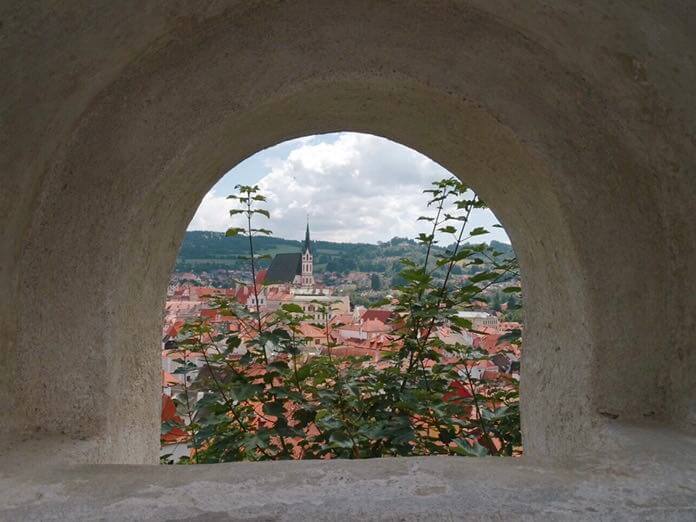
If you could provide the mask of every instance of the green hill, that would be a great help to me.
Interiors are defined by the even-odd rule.
[[[414,240],[395,237],[388,241],[376,244],[358,243],[341,243],[318,241],[313,241],[315,273],[320,275],[326,272],[346,273],[352,271],[358,271],[378,273],[391,277],[400,271],[400,258],[408,258],[416,261],[424,259],[424,248]],[[248,239],[242,236],[226,237],[222,232],[198,231],[188,231],[185,235],[177,260],[175,271],[199,273],[219,269],[246,269],[246,262],[238,257],[248,255]],[[283,252],[301,252],[302,242],[273,237],[259,237],[254,239],[254,245],[257,253],[273,255]],[[507,255],[514,255],[510,245],[492,240],[490,247]],[[436,246],[435,253],[444,249]],[[267,266],[269,261],[260,263]]]

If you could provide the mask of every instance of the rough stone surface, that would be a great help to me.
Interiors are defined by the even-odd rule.
[[[63,467],[46,466],[40,475],[26,469],[27,462],[0,471],[0,520],[131,520],[154,521],[190,520],[211,521],[251,520],[337,520],[628,520],[659,521],[696,519],[696,442],[685,436],[661,431],[661,443],[656,443],[653,431],[627,430],[613,434],[613,452],[552,464],[527,459],[434,457],[377,459],[366,461],[310,461],[267,463],[246,463],[185,466],[86,465]]]
[[[44,436],[43,449],[76,463],[153,464],[157,457],[159,329],[167,279],[186,225],[205,192],[232,166],[260,149],[292,137],[339,130],[369,131],[414,147],[448,168],[479,191],[505,225],[522,262],[527,315],[522,391],[524,445],[529,457],[574,458],[598,447],[607,424],[628,422],[696,432],[696,275],[696,175],[696,52],[693,1],[463,1],[275,0],[186,2],[163,0],[112,2],[7,0],[0,7],[0,173],[0,393],[6,406],[0,432],[7,441]]]

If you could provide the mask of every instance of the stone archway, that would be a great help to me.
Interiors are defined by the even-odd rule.
[[[678,333],[694,327],[696,231],[690,222],[695,203],[693,122],[696,116],[686,88],[696,77],[696,65],[676,52],[696,47],[678,6],[668,13],[595,1],[584,8],[492,5],[487,2],[354,2],[233,3],[226,8],[174,9],[153,2],[150,10],[107,7],[86,17],[73,32],[67,30],[75,21],[17,12],[11,22],[41,28],[50,47],[30,44],[25,32],[10,32],[9,43],[23,48],[9,62],[6,109],[14,140],[6,161],[11,196],[3,195],[3,281],[7,289],[1,306],[4,391],[14,406],[6,432],[43,431],[93,443],[74,459],[101,462],[155,462],[157,438],[157,335],[164,289],[183,230],[203,194],[225,170],[261,148],[298,135],[339,130],[370,131],[418,149],[462,177],[486,199],[507,228],[521,259],[530,318],[524,363],[523,404],[525,447],[531,456],[573,456],[594,447],[608,424],[650,421],[694,431],[694,342]]]

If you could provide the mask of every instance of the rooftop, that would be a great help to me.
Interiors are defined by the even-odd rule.
[[[478,311],[461,311],[456,314],[460,317],[467,319],[482,319],[492,317],[492,315],[486,312]]]
[[[283,253],[275,255],[266,274],[264,284],[273,284],[292,283],[295,277],[301,273],[301,253]]]

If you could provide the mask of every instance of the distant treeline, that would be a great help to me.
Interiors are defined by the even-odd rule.
[[[395,276],[401,269],[400,259],[407,258],[416,262],[424,260],[424,251],[420,243],[412,239],[395,237],[388,241],[376,244],[358,243],[339,243],[324,241],[313,241],[315,273],[319,275],[328,272],[344,273],[355,271],[377,273],[389,278]],[[198,273],[220,269],[245,269],[248,262],[239,258],[248,255],[248,239],[242,236],[226,237],[222,232],[198,231],[188,231],[185,235],[177,260],[176,271]],[[272,255],[285,252],[300,252],[303,242],[273,237],[258,237],[253,241],[258,253]],[[489,250],[501,252],[506,256],[514,255],[512,248],[509,244],[491,240]],[[436,247],[434,255],[445,250],[441,247]],[[454,274],[462,273],[461,267],[455,267]],[[267,266],[271,261],[262,261],[261,266]],[[477,271],[473,267],[468,271]]]

